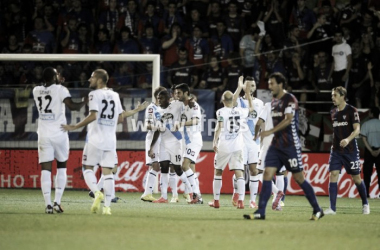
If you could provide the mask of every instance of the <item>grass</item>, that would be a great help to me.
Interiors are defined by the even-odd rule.
[[[100,214],[91,214],[90,209],[92,202],[85,191],[65,191],[62,203],[65,210],[63,214],[45,215],[43,198],[40,190],[0,189],[0,249],[71,249],[155,249],[303,249],[379,249],[380,237],[380,200],[370,199],[371,215],[361,215],[361,201],[357,199],[338,198],[338,215],[325,217],[318,221],[309,221],[311,208],[304,196],[287,196],[283,212],[272,211],[268,205],[266,221],[249,221],[242,218],[243,213],[252,213],[253,209],[238,210],[230,204],[231,195],[222,195],[220,209],[210,208],[207,204],[199,205],[188,205],[183,198],[176,204],[156,204],[141,202],[139,193],[117,193],[123,199],[112,206],[112,216],[104,216]],[[329,205],[328,197],[318,197],[321,206],[325,208]],[[203,195],[204,201],[212,200],[212,195]]]

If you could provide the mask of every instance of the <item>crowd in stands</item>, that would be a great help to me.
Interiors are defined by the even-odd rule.
[[[340,76],[348,90],[349,103],[360,108],[379,106],[380,68],[380,1],[376,0],[188,0],[35,0],[31,1],[3,0],[0,4],[0,51],[4,53],[112,54],[161,54],[161,84],[167,87],[186,82],[193,89],[212,89],[219,94],[226,89],[234,91],[240,75],[253,76],[259,89],[267,89],[267,76],[276,70],[286,74],[288,81],[288,91],[293,91],[303,105],[306,101],[331,101],[329,92],[333,85],[332,64],[336,63],[331,51],[339,34],[350,49],[352,62],[346,64],[347,73]],[[151,88],[152,63],[123,62],[119,63],[101,62],[74,62],[62,61],[53,64],[65,78],[69,88],[87,88],[89,75],[95,68],[105,68],[111,76],[109,86],[117,89],[130,88]],[[28,61],[24,62],[0,62],[0,86],[31,85],[40,83],[42,70],[46,63]]]

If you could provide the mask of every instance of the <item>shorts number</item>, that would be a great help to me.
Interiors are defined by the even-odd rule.
[[[180,155],[176,155],[175,157],[177,162],[181,161],[181,156]]]
[[[115,102],[112,99],[109,103],[112,105],[111,109],[111,113],[112,111],[111,115],[106,115],[103,113],[107,110],[108,104],[107,100],[103,99],[102,102],[104,105],[104,106],[101,113],[100,117],[103,119],[107,118],[109,119],[113,119],[114,115]]]
[[[49,95],[46,95],[44,99],[48,101],[48,102],[44,110],[42,111],[45,113],[52,113],[52,110],[50,109],[48,109],[51,103],[52,99],[53,98]],[[43,108],[42,106],[43,104],[42,97],[38,97],[39,107],[41,113]]]
[[[356,170],[354,169],[359,169],[360,167],[360,162],[358,161],[354,162],[350,162],[351,165],[351,169]]]
[[[297,168],[298,164],[297,159],[295,158],[291,159],[288,159],[289,163],[291,168]]]

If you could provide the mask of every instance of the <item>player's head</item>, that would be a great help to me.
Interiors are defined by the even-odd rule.
[[[169,105],[170,95],[168,91],[166,90],[162,90],[164,91],[159,92],[157,97],[158,105],[164,108],[165,108]]]
[[[190,90],[189,86],[185,83],[181,83],[181,84],[176,85],[174,89],[175,97],[175,99],[183,102],[184,101],[188,99],[190,94]]]
[[[273,97],[276,97],[283,92],[286,87],[286,79],[284,75],[282,73],[278,72],[275,72],[271,74],[268,79],[268,85],[270,90],[271,90]]]
[[[154,91],[154,97],[157,102],[157,100],[158,95],[161,91],[165,91],[167,89],[164,87],[161,86],[157,87]]]
[[[45,83],[45,86],[48,86],[52,84],[57,84],[59,83],[58,78],[58,73],[56,69],[51,67],[48,67],[44,69],[43,74],[43,79]]]
[[[195,94],[190,94],[189,97],[189,99],[192,99],[192,101],[197,102],[198,100],[197,101],[197,96],[193,95]]]
[[[344,103],[347,95],[347,91],[344,87],[340,86],[337,87],[332,89],[332,95],[331,93],[332,99],[332,101],[335,106],[339,106],[340,104]]]
[[[250,92],[251,95],[255,92],[256,88],[256,83],[253,77],[251,76],[247,76],[245,79],[245,81],[243,89],[245,91],[247,84],[250,84],[251,85]]]
[[[233,102],[232,104],[233,100],[233,93],[230,91],[225,91],[222,96],[222,99],[221,100],[225,106],[232,106]]]
[[[373,105],[370,109],[370,113],[372,116],[373,117],[377,119],[379,119],[379,115],[380,111],[378,107],[374,106]]]
[[[90,84],[90,88],[95,89],[106,86],[109,78],[108,72],[103,69],[96,69],[91,75],[90,79],[89,80]]]

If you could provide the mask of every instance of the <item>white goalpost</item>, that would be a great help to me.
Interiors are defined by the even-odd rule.
[[[74,61],[81,62],[150,62],[152,63],[152,98],[155,89],[160,85],[160,54],[137,54],[133,55],[119,54],[0,54],[0,62],[9,61],[20,61],[59,62],[70,62]],[[18,141],[6,140],[2,140],[0,143],[0,148],[16,148],[20,147],[25,148],[32,148],[36,147],[36,141],[24,141],[21,146]],[[6,116],[0,115],[1,119],[1,124],[9,124],[6,126],[12,126],[12,117],[7,113],[10,113],[10,105],[8,100],[7,102],[0,105],[1,114],[6,113]],[[125,145],[133,145],[133,148],[140,150],[145,148],[145,141],[123,140],[122,142],[118,142],[117,148],[125,148]],[[79,148],[83,147],[84,142],[79,141],[71,142],[70,140],[70,148]],[[35,127],[28,127],[28,131],[35,131]],[[127,128],[131,125],[130,118],[128,121]],[[7,132],[3,129],[0,129],[0,132]],[[31,117],[27,117],[28,121],[32,119]],[[30,111],[27,116],[31,116]],[[120,123],[118,128],[122,126]],[[36,124],[32,125],[36,127]]]

